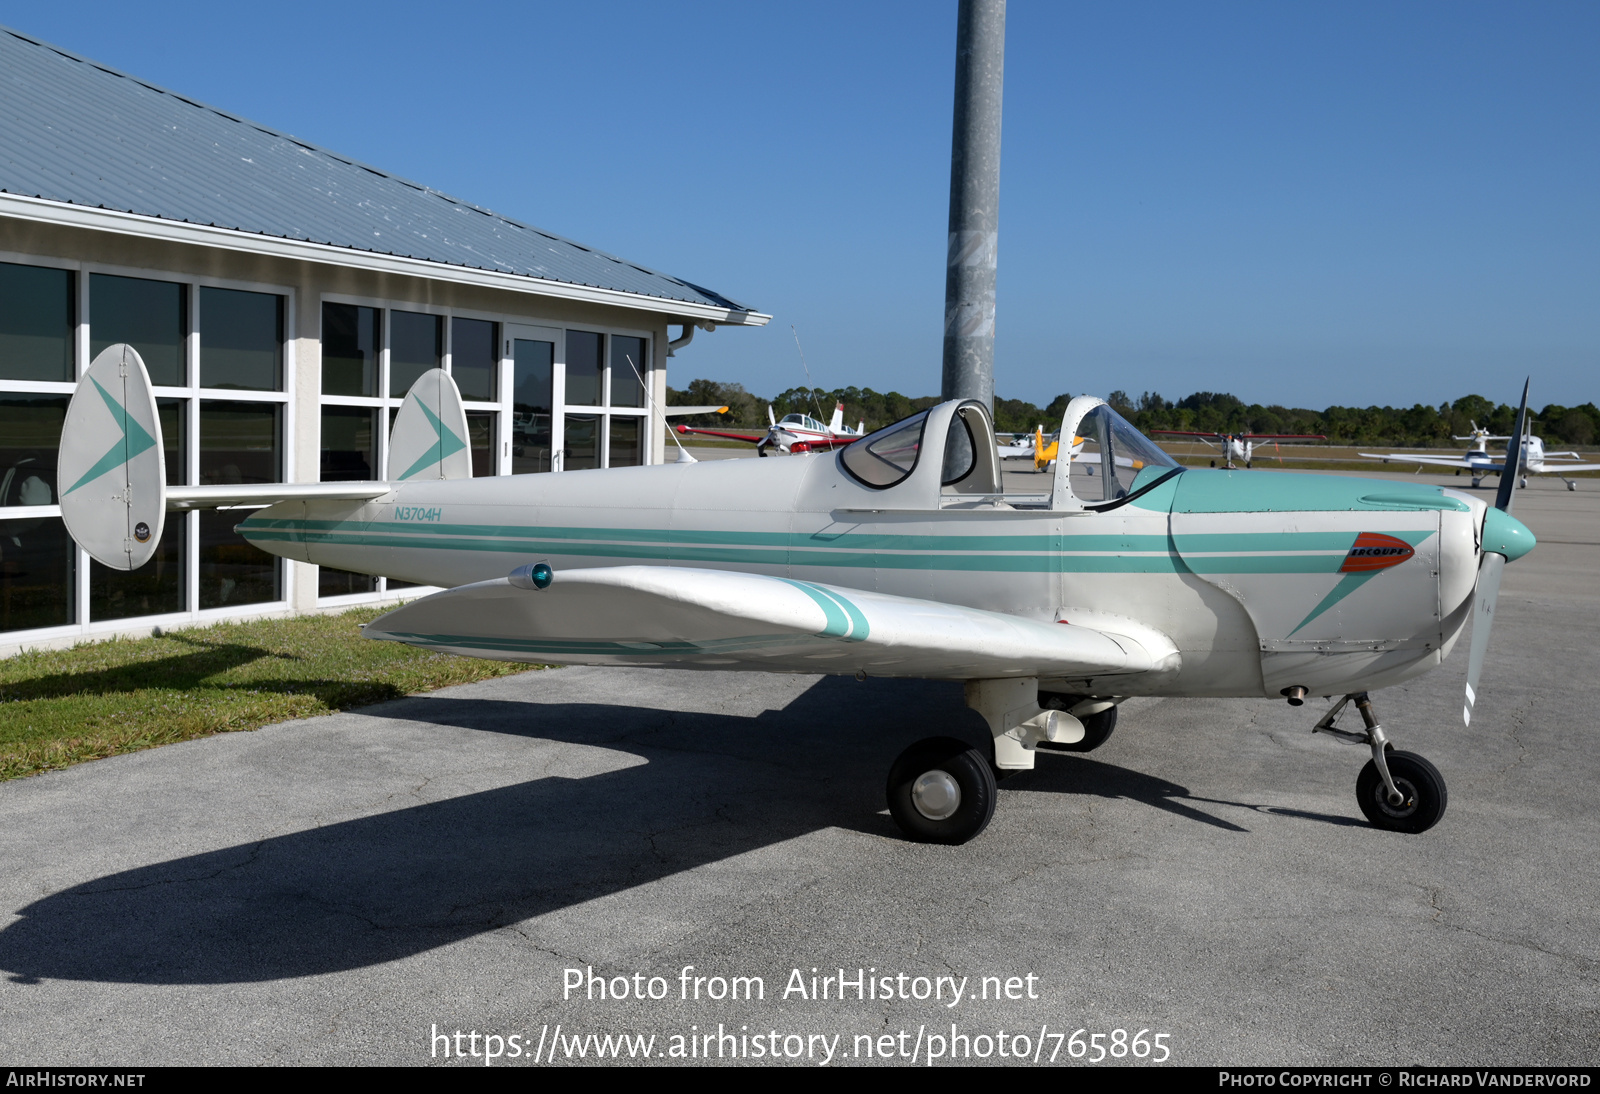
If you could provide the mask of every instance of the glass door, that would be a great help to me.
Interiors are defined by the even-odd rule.
[[[564,342],[560,329],[506,323],[503,327],[503,350],[511,372],[511,403],[509,435],[512,475],[561,470],[564,426],[560,410],[565,398]]]

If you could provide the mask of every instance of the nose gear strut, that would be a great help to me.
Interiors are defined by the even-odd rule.
[[[1437,769],[1423,757],[1407,752],[1395,751],[1377,719],[1368,692],[1348,694],[1340,699],[1313,728],[1313,732],[1326,733],[1350,743],[1367,745],[1372,751],[1372,760],[1362,771],[1357,784],[1358,805],[1376,827],[1417,834],[1432,826],[1442,816],[1447,800],[1445,784]],[[1360,733],[1336,728],[1335,722],[1342,711],[1353,700],[1366,728]]]

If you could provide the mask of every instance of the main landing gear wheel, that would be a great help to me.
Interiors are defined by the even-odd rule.
[[[1113,733],[1117,723],[1118,707],[1112,706],[1106,710],[1079,718],[1085,729],[1085,735],[1082,740],[1069,744],[1059,744],[1042,741],[1037,747],[1051,751],[1084,753],[1093,751],[1105,743]],[[1040,694],[1040,705],[1047,709],[1070,710],[1079,697]]]
[[[1385,758],[1392,779],[1403,800],[1399,805],[1392,804],[1375,762],[1369,760],[1358,776],[1357,787],[1358,803],[1363,813],[1374,826],[1393,831],[1414,834],[1423,832],[1435,825],[1445,812],[1448,799],[1446,785],[1437,768],[1420,755],[1403,751],[1388,751]]]
[[[921,740],[903,751],[891,767],[887,785],[888,807],[893,818],[906,835],[916,841],[954,845],[965,843],[983,831],[993,816],[998,793],[994,773],[986,757],[963,741],[945,736]]]

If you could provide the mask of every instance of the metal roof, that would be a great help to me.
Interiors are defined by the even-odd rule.
[[[745,312],[753,310],[713,291],[560,237],[171,92],[6,28],[0,28],[0,193],[356,250]]]

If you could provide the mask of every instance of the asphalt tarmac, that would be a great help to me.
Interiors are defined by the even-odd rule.
[[[1466,641],[1442,670],[1377,696],[1378,712],[1398,747],[1426,754],[1449,781],[1449,811],[1433,831],[1412,837],[1369,828],[1356,806],[1353,784],[1368,753],[1309,732],[1323,705],[1256,701],[1129,700],[1113,739],[1091,756],[1040,756],[1037,770],[1004,781],[994,822],[979,839],[957,849],[906,843],[883,810],[883,778],[897,751],[924,735],[984,735],[953,683],[565,668],[468,685],[349,713],[166,747],[0,785],[0,1054],[8,1064],[530,1064],[595,1062],[608,1033],[656,1037],[609,1050],[697,1062],[892,1063],[1080,1063],[1106,1050],[1106,1064],[1240,1065],[1595,1064],[1600,1053],[1600,766],[1592,710],[1600,635],[1600,488],[1535,479],[1516,504],[1541,546],[1507,570],[1474,725],[1460,725]],[[563,988],[590,968],[608,983],[604,1000]]]

